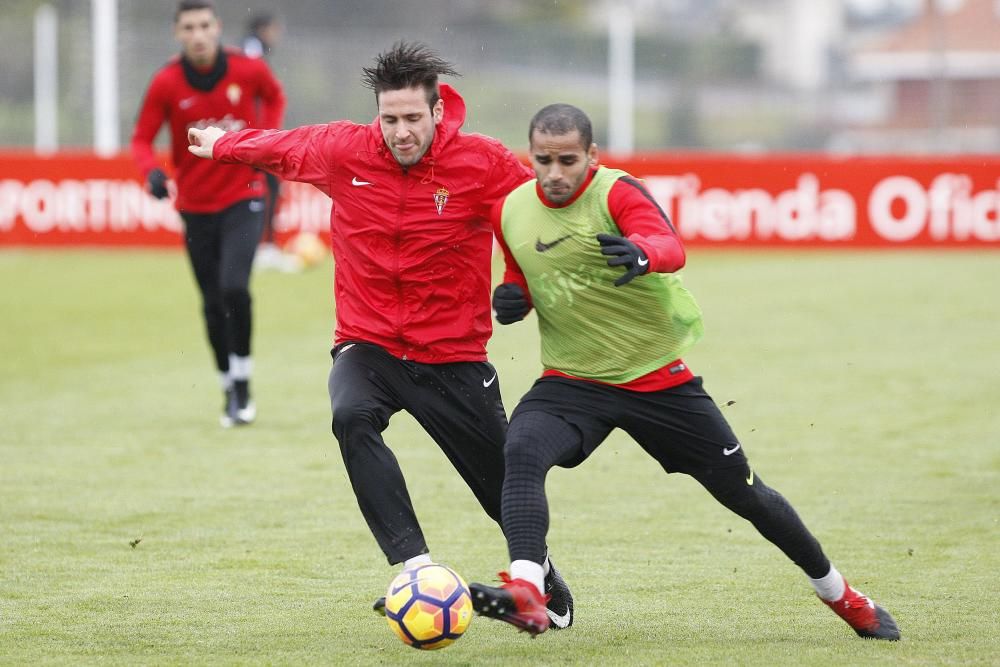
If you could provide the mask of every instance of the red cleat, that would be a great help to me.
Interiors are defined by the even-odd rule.
[[[900,633],[893,617],[885,610],[863,594],[851,588],[845,579],[845,594],[837,601],[822,601],[854,629],[858,635],[864,638],[882,639],[891,641],[900,640]]]
[[[474,609],[480,615],[505,621],[524,631],[530,633],[533,637],[548,630],[550,622],[546,608],[547,596],[543,596],[533,584],[523,579],[512,579],[507,572],[500,572],[499,576],[503,584],[499,587],[493,587],[473,582],[470,587]]]

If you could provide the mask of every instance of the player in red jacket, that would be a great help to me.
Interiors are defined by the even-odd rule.
[[[246,165],[217,165],[197,159],[187,151],[187,131],[195,127],[220,126],[231,130],[280,127],[286,101],[280,85],[262,60],[245,57],[240,51],[220,47],[221,23],[210,0],[181,0],[176,9],[174,31],[183,51],[153,76],[139,113],[132,139],[132,153],[154,197],[167,198],[171,184],[154,155],[152,144],[163,123],[169,124],[176,189],[175,205],[185,223],[185,243],[203,302],[204,319],[226,399],[221,423],[225,427],[253,422],[257,410],[250,396],[252,311],[249,279],[254,253],[261,234],[264,206],[264,181],[261,173]]]
[[[503,446],[507,423],[495,369],[486,358],[486,343],[491,333],[490,281],[492,241],[489,213],[493,204],[532,175],[498,140],[459,131],[465,119],[465,102],[451,87],[438,83],[438,76],[456,74],[452,66],[422,45],[399,43],[364,70],[364,81],[375,93],[379,116],[368,126],[344,121],[283,131],[194,129],[189,132],[194,155],[266,169],[285,179],[311,183],[335,200],[331,221],[337,319],[329,386],[335,434],[362,513],[389,562],[410,567],[430,560],[427,544],[415,515],[400,467],[381,436],[392,414],[408,411],[440,446],[490,517],[500,523],[500,501],[503,479]],[[546,558],[547,582],[554,592],[550,603],[561,618],[572,605],[569,590]]]

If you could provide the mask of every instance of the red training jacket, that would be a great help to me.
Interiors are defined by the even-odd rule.
[[[191,127],[203,128],[212,125],[231,130],[247,128],[277,128],[281,125],[286,102],[281,86],[263,60],[250,58],[227,46],[224,50],[226,65],[225,75],[209,90],[200,90],[192,86],[186,78],[180,56],[176,56],[154,75],[149,86],[134,129],[131,145],[133,156],[144,177],[158,165],[152,144],[163,123],[168,121],[171,135],[171,152],[177,190],[176,209],[195,213],[208,213],[220,211],[239,201],[264,195],[263,179],[259,172],[246,165],[222,166],[196,157],[188,151],[187,129]]]
[[[426,363],[486,360],[486,344],[492,332],[490,298],[492,235],[489,214],[493,204],[534,174],[495,138],[460,132],[466,113],[464,101],[450,86],[440,85],[445,113],[428,151],[417,164],[403,170],[385,144],[377,117],[369,126],[343,121],[282,131],[244,131],[227,133],[214,144],[213,157],[219,161],[241,163],[268,170],[284,179],[310,183],[332,197],[331,234],[335,266],[336,329],[334,342],[363,341],[380,345],[396,357]]]

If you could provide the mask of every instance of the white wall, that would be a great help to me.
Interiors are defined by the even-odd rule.
[[[735,4],[739,24],[747,36],[760,44],[763,50],[763,65],[765,73],[773,80],[801,90],[815,90],[824,86],[829,79],[829,54],[844,37],[844,0],[745,0]]]

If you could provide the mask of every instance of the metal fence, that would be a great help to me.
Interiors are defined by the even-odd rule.
[[[365,122],[375,115],[374,96],[359,84],[360,71],[376,53],[399,39],[424,41],[456,64],[464,76],[454,82],[468,102],[467,129],[494,135],[516,149],[526,146],[526,122],[538,107],[558,100],[579,105],[593,117],[598,144],[607,144],[609,97],[607,14],[623,3],[576,0],[546,3],[493,0],[489,10],[475,0],[339,1],[304,0],[248,7],[247,0],[217,0],[226,44],[239,44],[249,12],[265,8],[281,16],[285,31],[270,60],[288,95],[287,127],[344,118]],[[843,49],[829,51],[830,74],[821,85],[803,89],[766,72],[764,48],[731,23],[738,4],[721,0],[634,0],[627,5],[637,11],[636,74],[634,128],[636,150],[679,148],[726,150],[823,150],[836,147],[852,123],[876,122],[891,103],[884,86],[855,84],[842,74]],[[120,143],[126,146],[143,92],[153,72],[178,50],[172,36],[174,2],[167,0],[119,0]],[[89,1],[52,0],[59,17],[59,147],[88,147],[93,143],[92,36]],[[33,134],[32,87],[32,16],[40,1],[6,0],[5,19],[0,26],[5,66],[0,72],[0,147],[31,147]],[[977,142],[985,151],[1000,148],[1000,119],[986,140]],[[773,12],[777,0],[746,0],[742,6],[756,5]],[[847,148],[863,152],[866,145],[855,142]]]

